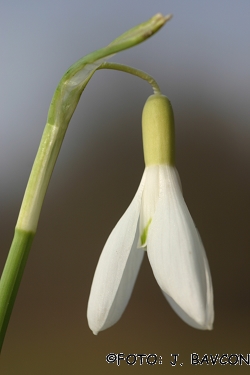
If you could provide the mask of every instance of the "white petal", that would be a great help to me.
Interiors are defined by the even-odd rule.
[[[204,248],[182,195],[175,168],[167,166],[162,166],[160,173],[160,197],[156,210],[148,235],[148,256],[156,279],[164,294],[172,307],[185,322],[197,328],[204,329],[211,329],[212,327],[214,314],[213,309],[213,295],[211,278],[207,259]]]
[[[160,165],[153,165],[145,167],[145,186],[143,191],[141,207],[140,216],[140,232],[139,236],[138,247],[146,247],[147,243],[147,235],[149,227],[152,221],[153,216],[155,212],[156,207],[159,197],[159,171]]]
[[[132,251],[131,249],[135,239],[136,230],[140,211],[141,200],[145,179],[145,173],[144,173],[139,187],[133,200],[128,208],[111,233],[105,245],[99,260],[95,273],[92,285],[88,304],[87,315],[89,326],[94,334],[111,326],[117,322],[125,309],[131,294],[140,266],[144,253],[143,249],[136,249],[134,245]]]

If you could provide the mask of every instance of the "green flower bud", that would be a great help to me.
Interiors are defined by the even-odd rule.
[[[174,117],[172,107],[170,102],[167,97],[160,94],[156,94],[150,96],[147,100],[143,109],[142,118],[142,132],[143,140],[144,158],[146,166],[158,164],[160,165],[165,164],[174,166],[175,162],[175,142]]]

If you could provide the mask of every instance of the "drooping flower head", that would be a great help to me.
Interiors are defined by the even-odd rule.
[[[87,313],[89,325],[94,334],[111,326],[119,320],[129,300],[146,249],[155,277],[164,295],[177,314],[188,324],[198,329],[212,329],[214,315],[212,282],[208,262],[202,242],[183,198],[178,172],[175,167],[174,132],[174,121],[172,108],[168,98],[160,94],[156,94],[149,97],[143,109],[142,122],[143,144],[145,164],[145,168],[141,182],[133,200],[128,208],[111,233],[104,247],[95,272],[90,294]]]

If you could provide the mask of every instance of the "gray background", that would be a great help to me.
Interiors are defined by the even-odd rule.
[[[38,228],[9,326],[1,357],[0,370],[2,375],[82,374],[109,373],[148,373],[161,374],[171,370],[177,373],[249,373],[249,366],[190,366],[190,354],[194,352],[200,354],[249,353],[249,321],[250,301],[249,250],[250,236],[249,228],[250,206],[249,192],[250,90],[250,2],[246,0],[212,0],[208,1],[160,0],[148,1],[62,0],[24,1],[10,0],[0,3],[0,51],[1,56],[0,85],[1,120],[0,125],[0,229],[1,241],[0,266],[4,265],[25,187],[45,123],[50,100],[60,78],[70,65],[84,55],[107,44],[123,32],[158,12],[174,14],[174,18],[155,36],[143,44],[113,57],[114,61],[135,66],[154,76],[167,96],[171,99],[175,111],[176,129],[177,165],[181,178],[186,201],[204,242],[212,273],[215,297],[215,323],[213,332],[199,331],[184,324],[175,314],[164,299],[145,257],[130,303],[121,320],[114,326],[95,337],[87,326],[86,311],[89,292],[96,263],[108,235],[132,199],[144,169],[141,139],[141,110],[151,90],[147,84],[135,77],[112,71],[97,72],[89,84],[72,119],[47,193]],[[105,363],[105,357],[109,352],[140,353],[156,353],[163,358],[163,365],[128,366],[124,363],[119,367]],[[170,367],[171,353],[179,353],[184,366]]]

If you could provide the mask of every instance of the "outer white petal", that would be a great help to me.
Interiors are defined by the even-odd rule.
[[[160,172],[160,197],[156,210],[148,235],[148,256],[156,279],[165,296],[176,313],[187,323],[197,328],[204,329],[212,329],[213,320],[214,316],[212,283],[207,259],[204,248],[182,195],[178,179],[177,171],[173,167],[167,166],[162,166]]]
[[[128,302],[139,270],[144,253],[142,249],[135,249],[135,237],[140,210],[142,196],[145,179],[145,172],[144,173],[140,185],[133,200],[128,208],[111,233],[105,245],[99,260],[95,273],[92,285],[88,304],[87,315],[89,326],[94,334],[111,326],[119,320]]]

